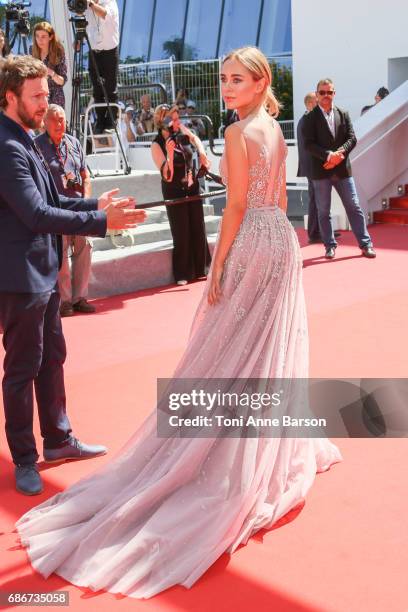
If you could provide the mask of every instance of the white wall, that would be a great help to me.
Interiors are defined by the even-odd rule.
[[[389,85],[389,59],[408,57],[408,0],[343,0],[339,2],[329,2],[325,0],[292,0],[292,26],[295,118],[296,123],[304,111],[303,100],[305,93],[316,88],[317,81],[321,78],[330,77],[335,83],[337,95],[336,104],[350,111],[352,119],[359,117],[362,106],[374,103],[374,96],[379,87]]]

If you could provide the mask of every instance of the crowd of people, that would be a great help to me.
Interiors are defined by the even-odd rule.
[[[152,104],[150,94],[143,94],[138,105],[132,97],[125,100],[120,100],[118,104],[121,109],[121,113],[122,117],[120,126],[122,138],[125,145],[136,142],[140,136],[153,137],[157,128],[154,121],[155,109]],[[200,138],[205,138],[207,132],[203,121],[200,117],[194,116],[201,114],[195,101],[190,99],[185,100],[176,97],[175,104],[179,113],[181,123]]]
[[[119,12],[116,0],[90,0],[86,13],[91,50],[89,70],[93,91],[93,100],[97,105],[94,115],[93,134],[112,133],[117,121],[116,103],[120,109],[121,120],[117,127],[125,148],[144,136],[152,141],[152,158],[161,174],[163,198],[167,200],[200,193],[199,177],[209,167],[201,141],[206,135],[206,128],[196,104],[185,87],[178,88],[173,106],[160,105],[154,109],[150,93],[144,93],[136,103],[134,97],[118,100],[118,72]],[[305,98],[306,111],[297,128],[299,159],[299,176],[307,176],[309,197],[308,228],[309,242],[324,242],[326,259],[334,259],[340,231],[333,231],[330,211],[332,186],[337,190],[345,207],[351,227],[365,256],[376,257],[358,199],[348,157],[356,142],[349,114],[334,106],[335,91],[331,79],[319,82],[316,92],[309,92]],[[38,145],[43,151],[53,173],[54,179],[62,194],[90,195],[90,180],[80,143],[67,134],[64,88],[67,78],[67,68],[64,48],[51,24],[43,21],[34,26],[30,53],[45,65],[47,72],[50,110],[45,122],[45,132],[38,137]],[[205,275],[211,262],[205,233],[202,201],[193,207],[186,204],[166,207],[173,239],[173,272],[176,283],[183,284]],[[64,257],[60,278],[62,300],[61,315],[68,316],[77,312],[93,312],[94,308],[86,299],[91,257],[91,242],[81,237],[66,236],[64,240]],[[240,119],[235,108],[229,108],[225,119],[226,127]],[[0,57],[6,57],[9,51],[4,33],[0,29]],[[376,105],[390,93],[385,87],[380,87],[375,97]],[[166,117],[173,117],[171,130],[162,122]],[[175,131],[185,136],[187,146],[182,146],[182,138],[174,138]],[[101,88],[97,70],[105,82],[105,92]],[[72,257],[71,273],[68,263],[69,251]],[[113,107],[106,108],[105,94]],[[373,105],[366,105],[361,112],[366,113]]]

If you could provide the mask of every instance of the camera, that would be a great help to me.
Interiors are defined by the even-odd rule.
[[[31,2],[14,2],[10,0],[7,2],[0,2],[0,5],[4,5],[6,8],[5,12],[5,16],[8,21],[17,21],[22,18],[29,18],[29,12],[25,9],[31,6]]]
[[[67,4],[69,11],[70,11],[78,15],[83,15],[87,9],[88,7],[88,1],[86,0],[67,0]]]
[[[15,30],[19,33],[27,36],[30,32],[30,16],[29,11],[26,9],[31,6],[31,2],[16,2],[10,1],[6,4],[4,3],[0,3],[1,4],[5,5],[5,15],[6,21],[10,22],[14,21],[17,22],[15,26]]]
[[[77,182],[73,179],[67,179],[66,183],[67,187],[68,188],[75,189],[77,186]]]
[[[65,188],[73,189],[77,190],[81,188],[81,184],[77,179],[76,175],[72,172],[68,172],[63,175],[63,183]]]
[[[162,129],[164,129],[169,132],[169,138],[173,139],[176,143],[182,147],[182,148],[190,146],[190,140],[188,136],[184,134],[179,130],[177,132],[174,130],[172,117],[169,116],[164,118],[161,125]]]

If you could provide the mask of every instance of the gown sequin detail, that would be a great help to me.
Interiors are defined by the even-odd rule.
[[[46,577],[54,572],[74,584],[96,590],[102,589],[138,598],[148,598],[176,583],[189,588],[224,552],[232,552],[260,528],[269,528],[304,499],[317,473],[342,460],[339,449],[327,439],[277,438],[158,438],[156,432],[156,414],[154,410],[120,452],[104,467],[26,513],[17,523],[17,528],[35,569]],[[207,293],[210,277],[195,316],[186,350],[175,372],[176,378],[304,378],[308,376],[308,333],[302,281],[302,261],[297,237],[284,211],[286,198],[285,179],[286,146],[279,125],[269,118],[255,117],[240,122],[247,148],[249,164],[247,210],[225,263],[222,285],[223,297],[217,306],[207,306]],[[223,159],[221,170],[226,179],[226,163]]]

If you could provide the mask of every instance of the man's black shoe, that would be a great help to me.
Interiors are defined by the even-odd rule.
[[[17,491],[26,495],[35,495],[40,494],[43,490],[43,485],[36,463],[23,465],[16,465],[15,470],[16,487]]]
[[[333,259],[335,256],[335,248],[333,247],[328,247],[330,248],[326,248],[325,257],[327,259]]]
[[[56,463],[63,462],[67,460],[80,460],[89,459],[107,454],[107,447],[100,445],[89,445],[81,442],[74,437],[70,437],[66,443],[62,447],[51,449],[44,448],[43,451],[44,461],[47,463]]]
[[[369,246],[361,249],[362,251],[362,255],[368,258],[374,258],[376,257],[376,253],[373,248],[374,247]]]

